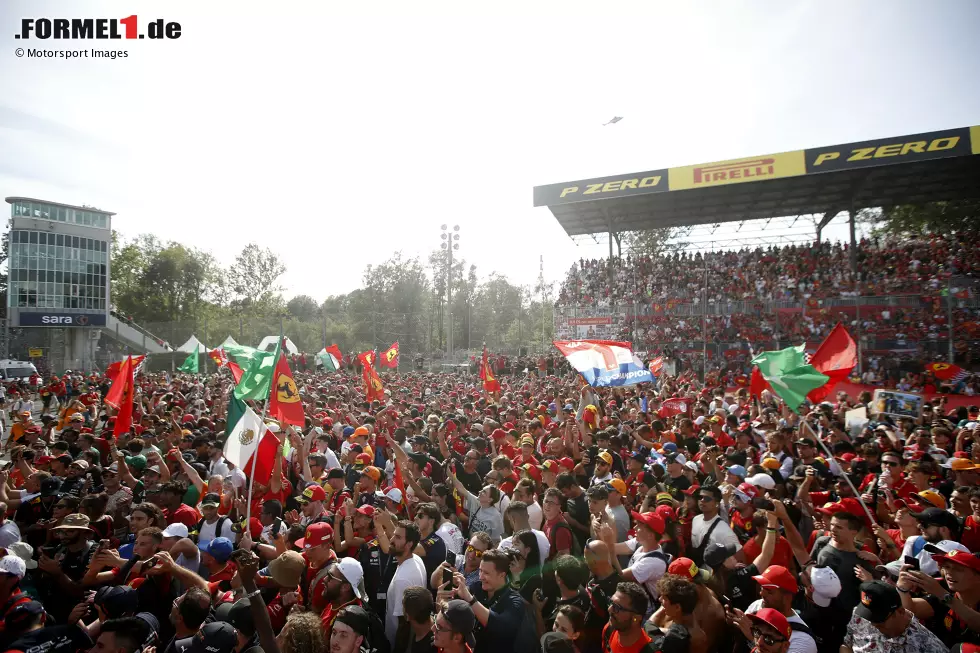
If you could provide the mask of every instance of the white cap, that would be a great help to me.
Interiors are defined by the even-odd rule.
[[[692,461],[688,461],[683,465],[696,473],[700,471],[696,462]]]
[[[972,553],[969,548],[957,541],[947,540],[943,540],[935,544],[928,543],[923,547],[925,551],[934,554],[947,554],[955,550],[966,553]]]
[[[401,503],[403,496],[401,490],[397,488],[391,488],[385,493],[385,497],[391,500],[396,503]]]
[[[274,422],[270,422],[266,424],[267,427],[272,433],[276,433],[280,432],[281,428],[279,424]]]
[[[359,561],[350,557],[345,557],[336,563],[339,571],[350,584],[353,589],[355,596],[359,599],[363,599],[363,594],[361,586],[363,578],[363,570]]]
[[[162,537],[167,538],[185,538],[189,536],[189,531],[187,526],[182,523],[174,523],[167,526],[162,533]]]
[[[839,578],[833,570],[829,567],[812,567],[810,574],[811,585],[813,589],[812,598],[815,604],[821,607],[826,607],[830,605],[832,599],[838,596],[842,588]]]
[[[16,576],[19,579],[23,579],[26,574],[26,566],[25,561],[16,555],[7,555],[0,559],[0,573],[8,574]]]
[[[684,465],[688,462],[686,457],[682,454],[678,453],[675,457],[675,462],[680,463],[678,464]]]
[[[775,480],[769,475],[764,473],[761,473],[750,476],[745,481],[754,486],[761,487],[768,490],[771,490],[775,488]]]
[[[14,555],[24,560],[27,569],[36,569],[38,563],[33,558],[33,547],[28,543],[21,541],[17,541],[5,547],[9,554]]]

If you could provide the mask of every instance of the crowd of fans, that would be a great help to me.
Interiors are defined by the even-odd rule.
[[[784,300],[800,302],[819,298],[903,294],[934,296],[944,288],[950,275],[975,276],[980,270],[980,253],[971,234],[958,234],[945,237],[934,235],[917,238],[862,238],[857,247],[857,266],[861,279],[856,285],[851,278],[849,245],[829,242],[690,254],[684,252],[655,257],[627,255],[624,259],[582,260],[571,269],[560,290],[557,305],[562,306],[628,304],[638,300],[647,303],[702,301],[702,289],[707,286],[709,303],[745,300]]]
[[[268,476],[237,467],[223,453],[229,436],[245,446],[257,434],[229,428],[230,375],[137,375],[132,427],[113,437],[118,413],[103,402],[111,383],[104,376],[71,376],[40,386],[14,384],[7,389],[4,451],[11,461],[0,470],[0,651],[152,653],[446,652],[645,653],[845,653],[973,651],[980,642],[980,414],[976,405],[947,411],[944,399],[927,403],[917,418],[873,414],[865,426],[846,426],[845,413],[863,404],[844,395],[794,414],[768,391],[760,397],[666,375],[657,385],[594,390],[558,366],[501,377],[502,393],[491,397],[474,374],[385,374],[385,401],[366,401],[358,374],[294,370],[307,421],[301,428],[266,420],[277,445]]]

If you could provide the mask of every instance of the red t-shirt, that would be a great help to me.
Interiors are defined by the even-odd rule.
[[[770,565],[778,565],[792,570],[792,562],[794,558],[792,548],[785,537],[778,536],[773,556]],[[743,545],[743,549],[747,562],[753,561],[761,552],[761,545],[757,543],[756,538],[752,537]]]
[[[620,631],[613,631],[611,635],[609,634],[610,626],[607,622],[603,629],[603,641],[609,641],[608,646],[605,650],[611,653],[638,653],[648,644],[652,641],[650,637],[645,631],[641,631],[641,635],[633,645],[626,647],[619,642]]]
[[[329,639],[333,623],[339,611],[348,606],[362,606],[362,602],[356,598],[349,602],[337,608],[333,607],[332,603],[328,603],[321,614],[321,626],[326,638]]]
[[[558,551],[565,550],[572,551],[572,535],[571,528],[562,516],[555,520],[546,522],[543,527],[543,531],[551,544],[551,553],[549,557],[554,557]],[[565,527],[558,529],[552,537],[552,532],[557,524],[564,523]]]
[[[960,542],[974,553],[980,552],[980,525],[974,515],[969,515],[965,521],[962,536]]]

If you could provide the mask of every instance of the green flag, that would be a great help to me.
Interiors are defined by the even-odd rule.
[[[331,372],[339,370],[339,366],[336,360],[332,354],[325,352],[319,352],[318,357],[325,372]]]
[[[198,374],[199,372],[199,353],[196,348],[193,353],[189,355],[178,369],[179,372]]]
[[[234,396],[243,400],[249,399],[265,401],[269,399],[275,365],[278,356],[281,343],[278,343],[274,352],[264,352],[255,350],[247,367],[243,366],[243,375],[239,384],[235,387]]]
[[[775,392],[794,412],[798,412],[799,406],[804,403],[807,394],[814,389],[823,386],[830,378],[819,372],[807,362],[804,356],[805,344],[776,351],[763,352],[752,360],[752,364],[758,366],[760,372]]]
[[[238,423],[244,415],[248,407],[243,400],[239,399],[232,393],[229,397],[229,401],[226,418],[226,435],[230,435]]]

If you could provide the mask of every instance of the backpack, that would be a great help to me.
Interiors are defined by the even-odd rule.
[[[669,566],[671,560],[671,556],[659,549],[644,553],[638,561],[651,557],[659,559],[664,562],[665,566]],[[645,583],[638,583],[644,590],[647,594],[650,604],[654,611],[660,607],[660,602],[648,591]]]
[[[577,538],[570,525],[563,521],[558,521],[550,532],[549,541],[551,548],[551,554],[553,558],[557,551],[556,543],[557,539],[555,535],[557,529],[562,528],[567,529],[571,538],[571,547],[570,554],[578,558],[583,555],[582,547]]]
[[[205,519],[203,517],[195,526],[189,534],[189,538],[196,544],[198,543],[200,531],[205,523]],[[222,528],[229,518],[226,516],[219,516],[216,524],[215,533],[215,537],[221,537]]]
[[[363,602],[362,606],[368,614],[370,618],[370,624],[369,633],[365,643],[369,644],[369,650],[373,653],[390,653],[391,647],[386,635],[384,621],[368,602]]]

